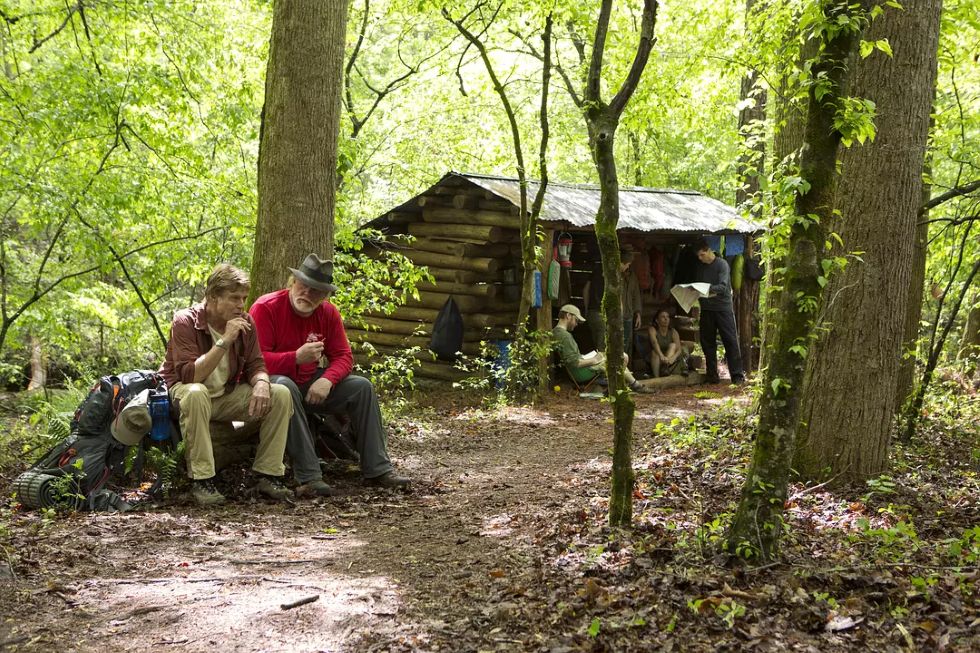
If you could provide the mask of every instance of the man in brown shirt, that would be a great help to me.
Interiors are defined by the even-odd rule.
[[[252,468],[257,478],[256,487],[260,493],[277,500],[284,500],[293,494],[281,484],[285,470],[283,462],[292,403],[288,389],[270,383],[252,319],[243,309],[250,281],[244,272],[228,264],[219,264],[207,280],[204,302],[177,312],[174,316],[164,364],[161,370],[170,391],[171,400],[179,404],[181,433],[186,443],[186,456],[193,496],[200,505],[217,505],[226,500],[214,486],[215,467],[210,430],[210,420],[260,420],[259,445]]]

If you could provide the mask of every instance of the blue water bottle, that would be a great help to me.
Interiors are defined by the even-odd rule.
[[[152,426],[150,434],[151,440],[158,443],[170,439],[170,405],[168,395],[166,391],[151,391],[149,399],[149,407],[152,420]]]

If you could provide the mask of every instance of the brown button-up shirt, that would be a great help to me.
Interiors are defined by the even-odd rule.
[[[201,303],[179,311],[174,315],[164,363],[160,371],[169,387],[173,387],[177,383],[194,383],[195,361],[213,347],[213,339],[208,327],[204,305]],[[250,315],[245,313],[241,316],[249,322],[251,329],[242,332],[229,346],[229,376],[225,391],[231,392],[235,386],[252,380],[257,373],[267,371],[259,345],[256,328]]]

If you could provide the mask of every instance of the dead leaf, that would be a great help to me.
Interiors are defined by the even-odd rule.
[[[830,632],[838,632],[850,629],[864,621],[864,616],[856,619],[849,616],[834,615],[825,626],[825,631]]]

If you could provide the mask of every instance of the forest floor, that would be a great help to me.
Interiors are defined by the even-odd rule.
[[[977,569],[980,529],[976,430],[968,437],[928,429],[918,449],[899,451],[891,475],[843,493],[793,484],[780,563],[753,568],[729,568],[716,550],[738,494],[751,445],[746,422],[749,390],[717,387],[681,388],[636,397],[634,529],[617,531],[606,527],[611,431],[606,404],[560,393],[538,408],[481,408],[455,403],[445,391],[421,398],[411,417],[394,419],[389,447],[400,471],[418,480],[408,494],[363,487],[354,468],[334,463],[328,475],[340,496],[285,504],[265,503],[236,492],[240,478],[225,475],[222,486],[235,498],[227,506],[205,510],[180,496],[161,506],[124,514],[38,515],[6,504],[0,540],[8,560],[0,562],[0,650],[7,651],[581,651],[833,651],[980,650]],[[317,601],[286,610],[281,605],[315,596]]]

